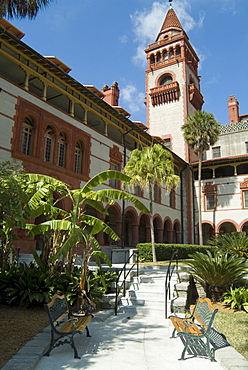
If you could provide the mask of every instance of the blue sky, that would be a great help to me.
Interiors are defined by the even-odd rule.
[[[146,58],[143,51],[147,44],[154,42],[159,31],[169,6],[168,0],[162,1],[140,0],[70,0],[55,0],[51,5],[41,11],[35,20],[9,20],[17,27],[26,34],[22,40],[41,54],[45,56],[55,56],[66,64],[72,69],[70,75],[84,85],[95,85],[100,91],[105,84],[110,85],[116,80],[119,84],[121,95],[119,104],[131,114],[131,120],[146,123],[144,102]],[[248,24],[247,20],[248,12],[248,0],[173,0],[173,6],[188,36],[200,59],[199,75],[201,76],[201,89],[205,102],[203,109],[214,114],[216,119],[223,124],[228,123],[227,99],[232,94],[239,100],[240,114],[248,114]]]

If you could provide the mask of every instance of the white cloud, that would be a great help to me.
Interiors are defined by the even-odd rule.
[[[120,42],[123,44],[127,43],[128,39],[127,35],[123,35],[119,37]]]
[[[153,2],[151,9],[145,9],[142,11],[137,11],[130,16],[133,24],[133,31],[135,36],[134,41],[138,44],[135,55],[133,57],[133,61],[136,65],[140,65],[143,69],[146,65],[146,59],[145,55],[144,50],[148,44],[154,42],[162,24],[166,14],[169,8],[168,6],[168,2],[162,1],[164,2]],[[187,0],[178,0],[177,3],[173,4],[173,7],[183,27],[186,32],[190,31],[193,27],[202,27],[204,19],[204,15],[203,13],[199,16],[199,20],[195,21],[189,12],[191,8]]]
[[[126,87],[121,88],[121,98],[124,102],[123,106],[127,105],[129,111],[133,113],[141,111],[144,106],[144,99],[145,95],[137,90],[136,86],[130,83],[125,86]]]

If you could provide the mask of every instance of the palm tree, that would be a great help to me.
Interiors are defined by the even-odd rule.
[[[204,111],[196,111],[193,115],[187,117],[187,122],[180,128],[184,131],[183,135],[188,145],[197,153],[199,158],[198,169],[199,196],[199,243],[201,246],[203,242],[202,235],[202,203],[201,176],[202,160],[204,151],[209,150],[210,146],[214,145],[218,139],[220,133],[220,129],[221,125],[216,121],[212,113],[208,113]]]
[[[2,16],[12,18],[16,17],[19,18],[23,18],[27,17],[31,19],[35,18],[38,12],[41,8],[45,7],[50,4],[53,0],[17,0],[19,1],[13,0],[2,0],[0,6],[0,17]]]
[[[155,185],[165,185],[168,190],[169,190],[176,186],[179,182],[179,177],[174,174],[174,167],[171,153],[159,144],[155,144],[152,146],[143,148],[142,150],[136,149],[131,152],[131,156],[124,169],[124,173],[125,173],[132,178],[128,183],[128,186],[132,189],[139,185],[141,189],[147,188],[149,193],[150,207],[150,220],[151,238],[153,258],[153,262],[157,261],[156,257],[154,232],[153,217],[154,186]]]

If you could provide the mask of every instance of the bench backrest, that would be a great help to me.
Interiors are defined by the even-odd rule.
[[[68,310],[68,306],[66,301],[65,296],[54,295],[52,298],[52,300],[47,304],[45,304],[45,307],[47,311],[51,324],[56,321],[62,316],[69,311]]]
[[[215,316],[218,311],[218,310],[213,307],[211,302],[210,299],[206,298],[202,299],[203,298],[198,298],[193,314],[193,316],[200,324],[204,326],[206,330],[211,327],[212,324]]]

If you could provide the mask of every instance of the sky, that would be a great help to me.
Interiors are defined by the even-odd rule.
[[[144,50],[148,44],[154,42],[159,32],[166,14],[169,8],[169,1],[135,0],[53,0],[49,6],[41,10],[34,20],[25,19],[21,20],[15,19],[8,20],[26,34],[21,40],[44,56],[55,56],[72,69],[70,75],[84,85],[93,85],[100,90],[105,84],[109,86],[115,81],[119,83],[120,93],[119,105],[129,112],[133,121],[140,121],[146,125],[146,118],[144,102],[145,92],[145,72],[147,65]],[[205,102],[202,109],[213,114],[218,122],[224,124],[229,123],[227,105],[227,101],[230,95],[234,95],[239,102],[240,115],[248,114],[248,24],[247,20],[248,12],[248,0],[173,0],[172,5],[192,45],[200,58],[199,71],[201,78],[201,91]]]

